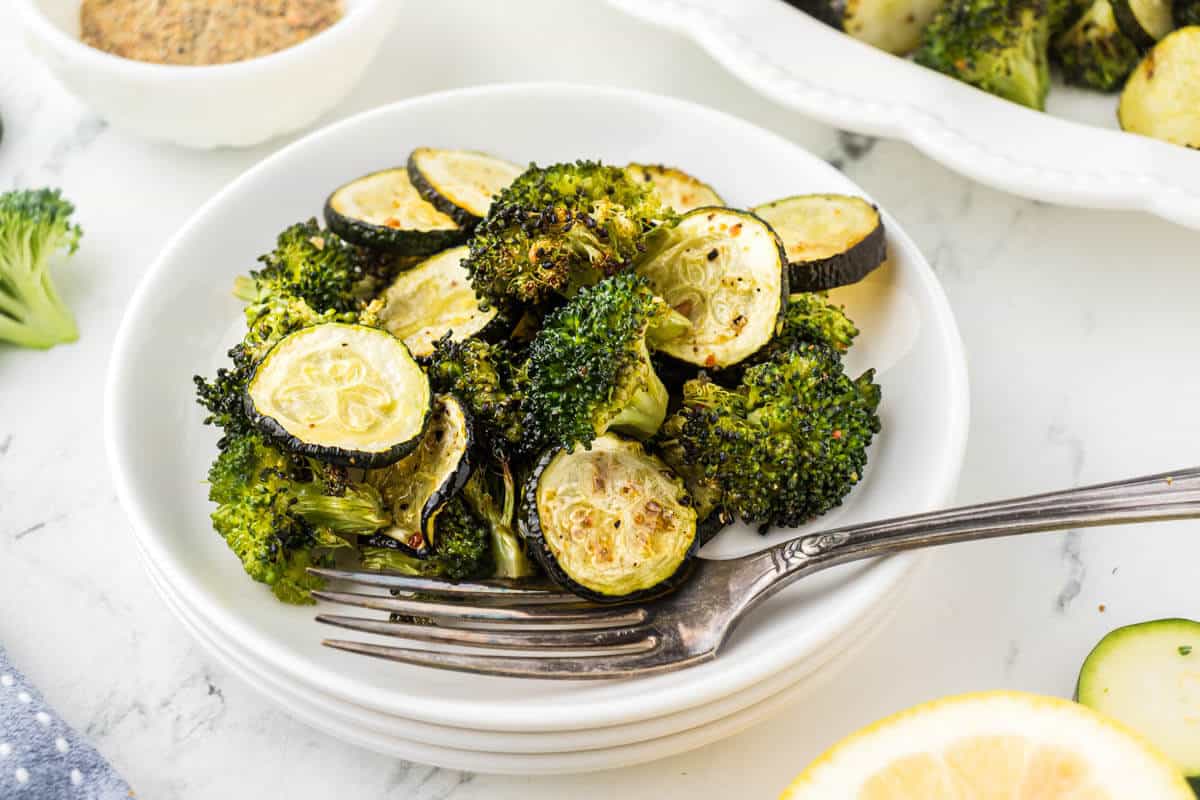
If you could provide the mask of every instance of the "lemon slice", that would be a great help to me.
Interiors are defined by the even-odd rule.
[[[868,727],[837,744],[806,769],[781,796],[783,800],[1196,800],[1184,779],[1165,757],[1116,723],[1077,704],[1065,700],[1015,692],[993,692],[952,697],[914,707]]]

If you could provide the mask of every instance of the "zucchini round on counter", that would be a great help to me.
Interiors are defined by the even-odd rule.
[[[1165,37],[1152,48],[1128,79],[1120,99],[1118,118],[1122,129],[1192,148],[1200,148],[1200,59],[1200,25],[1178,29]]]
[[[637,181],[653,184],[664,204],[678,213],[682,214],[700,207],[725,205],[722,198],[707,184],[681,170],[663,165],[650,165],[631,163],[624,168]]]
[[[878,210],[863,198],[834,194],[816,194],[790,197],[755,207],[752,211],[772,227],[782,241],[787,260],[791,292],[821,291],[857,282],[883,263],[887,256],[886,234]]]
[[[468,252],[468,246],[459,246],[430,257],[408,271],[400,273],[388,289],[382,294],[383,306],[379,313],[380,322],[393,335],[402,340],[416,358],[421,359],[432,355],[435,343],[448,333],[455,342],[476,335],[489,326],[499,316],[496,308],[481,309],[468,273],[461,263]]]
[[[590,449],[580,446],[572,450],[552,450],[542,457],[525,485],[520,520],[522,535],[551,578],[563,588],[595,602],[618,602],[648,597],[675,588],[687,575],[687,566],[697,547],[697,518],[682,481],[660,459],[645,452],[640,444],[607,433],[591,443]]]
[[[402,461],[385,468],[368,472],[365,480],[377,488],[392,518],[392,525],[363,542],[368,546],[387,547],[400,550],[419,558],[428,557],[436,548],[436,519],[440,511],[466,484],[472,468],[470,455],[474,442],[472,423],[463,405],[453,395],[443,394],[435,398],[428,427],[416,450]]]
[[[1196,679],[1200,672],[1200,622],[1184,619],[1163,619],[1118,628],[1103,638],[1084,661],[1079,676],[1076,695],[1078,702],[1124,724],[1147,739],[1176,764],[1195,789],[1200,789],[1200,728],[1196,723],[1200,700]]]
[[[349,242],[403,255],[420,256],[429,255],[465,241],[466,233],[453,218],[439,210],[421,196],[411,182],[406,168],[394,168],[362,176],[336,189],[325,202],[324,215],[328,227]]]
[[[394,463],[414,450],[425,431],[432,401],[428,379],[403,343],[384,330],[353,324],[327,323],[298,330],[279,341],[258,365],[246,388],[245,410],[258,427],[292,451],[332,464],[362,467],[379,467]]]
[[[1175,26],[1172,9],[1171,0],[1111,0],[1114,14],[1119,28],[1140,48],[1149,48],[1173,30]]]
[[[676,225],[659,227],[648,237],[647,248],[635,269],[649,280],[656,293],[693,324],[688,333],[658,345],[658,351],[685,362],[710,369],[734,365],[764,346],[772,337],[789,290],[782,245],[770,226],[750,212],[708,206],[685,214]]]
[[[413,151],[408,159],[407,168],[409,178],[423,198],[464,228],[471,228],[487,214],[494,196],[505,188],[523,172],[524,168],[512,163],[483,153],[461,150],[446,150],[424,147]]]
[[[865,43],[894,54],[904,55],[916,49],[920,42],[922,32],[945,0],[787,0],[790,4],[823,22]]]

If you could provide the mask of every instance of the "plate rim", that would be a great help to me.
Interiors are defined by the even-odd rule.
[[[905,141],[946,168],[979,183],[1034,200],[1073,207],[1143,211],[1188,228],[1200,229],[1200,192],[1178,173],[1200,176],[1200,154],[1189,154],[1188,149],[1128,132],[1106,129],[1056,116],[1034,112],[857,41],[779,0],[757,0],[778,27],[805,28],[805,35],[840,40],[839,53],[862,60],[876,60],[875,69],[915,69],[911,81],[920,90],[921,102],[905,102],[880,94],[866,98],[839,85],[838,70],[823,70],[818,76],[798,75],[752,44],[752,32],[741,29],[737,19],[705,5],[705,0],[607,0],[610,6],[634,18],[684,34],[740,80],[768,99],[833,126],[863,134]],[[959,110],[955,104],[981,108],[1000,103],[1017,114],[1031,114],[1032,135],[1049,120],[1070,128],[1078,139],[1077,153],[1102,153],[1111,168],[1101,173],[1085,167],[1048,166],[1030,158],[1036,148],[1008,147],[964,125],[953,125],[945,119],[947,109]]]
[[[467,100],[480,94],[518,94],[560,99],[567,92],[574,102],[589,94],[632,104],[649,104],[669,111],[710,116],[774,140],[814,161],[814,169],[836,170],[799,145],[736,116],[696,103],[642,91],[562,82],[523,82],[469,87],[414,97],[369,110],[316,130],[252,166],[202,204],[172,236],[140,280],[128,304],[115,339],[105,384],[104,437],[113,483],[136,538],[171,583],[196,606],[206,608],[241,645],[263,655],[268,662],[322,691],[356,702],[365,702],[345,681],[326,675],[321,682],[295,669],[291,658],[235,616],[205,602],[205,593],[192,586],[185,571],[164,556],[125,465],[132,457],[117,434],[122,417],[117,400],[125,373],[133,370],[128,354],[154,279],[176,256],[188,231],[245,184],[317,138],[336,137],[341,131],[377,117],[399,114],[422,106]],[[631,691],[629,701],[621,704],[592,702],[548,714],[543,709],[536,718],[520,709],[509,709],[502,719],[480,720],[480,705],[466,701],[408,697],[402,709],[375,690],[371,704],[411,718],[454,727],[504,731],[552,731],[602,727],[674,713],[733,692],[776,673],[806,656],[755,658],[756,669],[741,671],[737,680],[702,691],[662,691],[649,698]],[[970,408],[965,350],[941,282],[906,232],[883,210],[890,237],[917,258],[914,265],[932,301],[928,322],[938,329],[938,339],[947,352],[948,444],[940,472],[929,479],[930,507],[951,501],[965,456]],[[867,567],[874,576],[872,597],[877,597],[901,579],[914,563],[909,554],[880,561]],[[841,619],[836,625],[826,619],[810,640],[812,651],[822,648],[847,622]]]

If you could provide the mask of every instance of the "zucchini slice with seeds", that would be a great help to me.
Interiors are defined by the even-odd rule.
[[[336,189],[325,202],[324,215],[328,227],[344,239],[353,243],[409,256],[426,256],[465,241],[467,234],[455,221],[423,198],[412,184],[405,168],[393,168],[362,176]]]
[[[463,405],[452,395],[445,394],[436,396],[428,428],[416,450],[405,459],[383,469],[368,471],[366,481],[378,489],[392,518],[391,526],[363,541],[363,545],[398,549],[418,558],[428,557],[436,548],[436,519],[441,510],[466,484],[472,468],[471,452],[474,442],[472,422]]]
[[[1151,47],[1174,29],[1175,25],[1173,16],[1171,0],[1110,0],[1118,26],[1139,48],[1143,49]]]
[[[752,211],[768,223],[782,240],[788,263],[791,292],[821,291],[857,282],[883,263],[887,256],[886,234],[878,209],[862,198],[835,194],[815,194],[790,197],[755,207]]]
[[[1165,37],[1152,48],[1126,82],[1118,107],[1118,119],[1123,130],[1148,136],[1176,144],[1200,149],[1200,65],[1200,25],[1178,29]]]
[[[945,0],[786,0],[792,5],[834,28],[875,47],[897,55],[906,55],[918,47],[923,31]]]
[[[379,467],[396,462],[414,450],[425,431],[432,400],[428,379],[403,343],[383,329],[340,323],[327,323],[298,330],[279,341],[258,365],[246,388],[245,410],[258,427],[290,450],[333,464],[362,467]]]
[[[659,227],[647,237],[646,250],[634,269],[648,279],[658,295],[693,324],[688,333],[657,346],[658,351],[687,363],[708,368],[719,368],[737,364],[770,341],[789,292],[782,245],[772,228],[752,213],[724,208],[709,207],[689,211],[676,225]]]
[[[568,591],[597,602],[617,602],[649,597],[676,587],[687,575],[687,566],[697,547],[697,519],[682,481],[660,459],[645,452],[640,444],[606,433],[587,447],[550,451],[543,456],[526,483],[520,519],[522,535],[553,580]]]
[[[700,207],[725,205],[723,200],[709,185],[681,170],[663,165],[651,165],[631,163],[624,168],[636,181],[652,183],[657,191],[664,204],[678,213],[682,214]]]
[[[414,150],[406,163],[409,179],[422,197],[461,226],[470,229],[486,215],[494,196],[504,189],[524,171],[523,167],[483,153],[463,150],[446,150],[425,147]]]
[[[1080,670],[1076,693],[1078,702],[1124,724],[1147,739],[1175,764],[1196,790],[1200,790],[1200,728],[1196,723],[1200,708],[1197,678],[1200,673],[1200,622],[1184,619],[1161,619],[1118,628],[1104,637],[1087,657]]]
[[[486,310],[481,308],[468,273],[461,263],[469,248],[461,246],[437,254],[398,276],[382,296],[383,306],[379,314],[381,324],[390,332],[405,343],[416,358],[421,359],[432,355],[435,342],[448,333],[456,342],[480,333],[497,319],[498,311],[494,305]]]

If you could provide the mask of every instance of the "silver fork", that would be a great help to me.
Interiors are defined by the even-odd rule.
[[[902,551],[964,541],[1091,526],[1200,517],[1200,468],[839,528],[802,536],[750,555],[728,560],[696,559],[693,574],[675,593],[635,605],[603,606],[587,603],[551,587],[527,587],[496,582],[454,583],[381,572],[310,569],[325,578],[386,590],[388,594],[314,590],[319,600],[391,613],[380,620],[320,613],[317,621],[355,631],[392,637],[425,647],[393,646],[342,640],[324,640],[326,646],[404,663],[491,675],[553,679],[592,679],[630,677],[667,672],[713,660],[735,626],[756,605],[797,580],[831,566]]]

